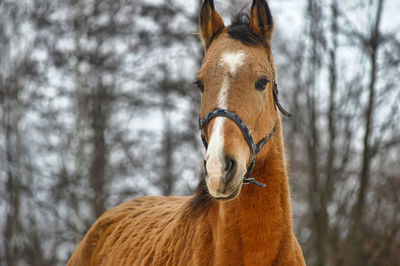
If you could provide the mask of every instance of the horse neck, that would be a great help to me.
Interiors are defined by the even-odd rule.
[[[219,201],[215,206],[214,213],[216,217],[211,216],[214,236],[224,249],[224,243],[231,246],[237,244],[241,246],[252,246],[253,251],[268,245],[270,254],[275,245],[277,251],[281,242],[284,237],[290,238],[292,229],[288,183],[283,152],[283,140],[279,122],[273,140],[269,143],[270,147],[267,152],[260,153],[257,157],[256,163],[252,175],[257,180],[267,185],[265,189],[254,185],[245,185],[237,198],[231,201]],[[239,252],[245,252],[244,249]],[[262,250],[259,252],[266,252]]]
[[[255,166],[252,172],[251,176],[260,182],[266,184],[265,189],[252,184],[244,185],[240,194],[236,200],[225,202],[220,202],[221,210],[231,208],[244,207],[241,209],[248,217],[253,216],[259,216],[265,212],[269,217],[272,210],[279,208],[285,208],[285,210],[290,211],[289,204],[290,205],[288,179],[284,157],[283,140],[280,121],[278,119],[276,131],[270,142],[265,145],[269,145],[269,148],[265,147],[257,156]]]

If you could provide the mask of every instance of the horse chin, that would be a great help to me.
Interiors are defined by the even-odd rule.
[[[211,192],[210,194],[213,198],[219,201],[227,201],[235,199],[240,193],[241,192],[242,184],[243,184],[242,181],[240,183],[235,186],[233,186],[223,193],[216,193],[216,195],[213,195]]]
[[[232,194],[225,196],[217,197],[215,197],[213,198],[219,201],[228,201],[233,200],[239,195],[241,190],[241,186],[238,186],[237,189],[232,192]]]

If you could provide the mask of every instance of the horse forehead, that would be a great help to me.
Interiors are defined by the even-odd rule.
[[[219,64],[223,66],[223,67],[227,67],[231,75],[234,75],[240,67],[244,65],[247,55],[243,50],[240,50],[236,51],[226,51],[222,53],[219,60]]]

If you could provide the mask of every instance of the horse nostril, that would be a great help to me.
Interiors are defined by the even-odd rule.
[[[232,167],[234,163],[232,159],[226,158],[225,165],[225,169],[223,169],[227,172],[229,172],[229,171]]]
[[[237,164],[235,160],[231,157],[230,156],[226,156],[225,159],[225,172],[226,170],[225,181],[227,185],[235,176],[237,168]]]

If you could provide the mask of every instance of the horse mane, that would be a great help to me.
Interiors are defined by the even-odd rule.
[[[260,45],[268,47],[268,44],[261,39],[256,33],[254,33],[250,27],[250,18],[248,14],[242,11],[239,12],[239,13],[232,17],[231,25],[230,25],[228,29],[228,33],[231,38],[236,39],[240,41],[244,44],[249,46],[256,45]]]
[[[211,197],[208,191],[205,180],[205,171],[203,171],[201,176],[200,181],[197,187],[194,195],[191,199],[189,203],[189,205],[192,210],[201,212],[203,211],[212,205],[215,200]]]

